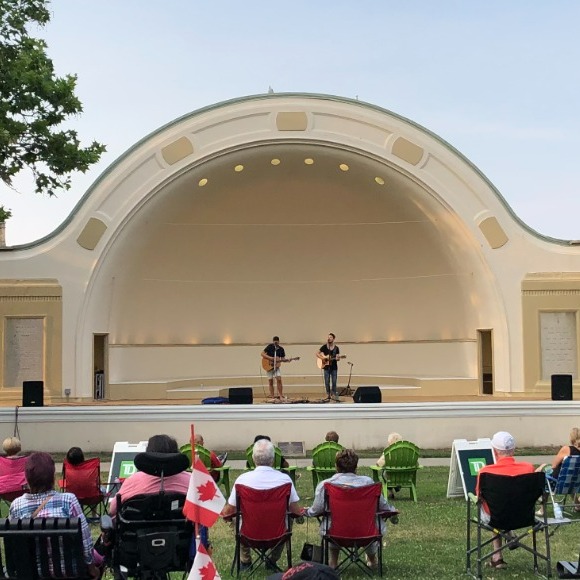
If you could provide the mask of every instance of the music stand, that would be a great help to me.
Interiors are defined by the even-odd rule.
[[[348,379],[347,386],[340,391],[339,396],[346,396],[353,397],[354,393],[350,386],[351,379],[352,375],[352,372],[354,364],[350,362],[346,363],[350,365],[350,370]]]

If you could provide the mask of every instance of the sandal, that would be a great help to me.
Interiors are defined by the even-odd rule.
[[[491,560],[486,564],[490,567],[494,569],[506,569],[507,567],[507,563],[502,559],[498,559],[500,560]]]

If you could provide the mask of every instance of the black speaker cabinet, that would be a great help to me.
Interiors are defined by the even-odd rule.
[[[573,400],[573,394],[572,375],[566,374],[555,374],[551,376],[551,398],[555,401],[569,401]]]
[[[23,381],[23,390],[22,407],[43,407],[43,395],[44,385],[43,381]]]
[[[253,404],[253,391],[252,387],[239,387],[235,388],[230,388],[228,393],[229,403],[232,404]]]
[[[381,392],[379,386],[362,386],[357,388],[354,394],[353,399],[355,403],[381,403],[382,401]]]

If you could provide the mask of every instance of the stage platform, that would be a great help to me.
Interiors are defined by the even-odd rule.
[[[424,448],[450,448],[454,439],[474,439],[491,436],[497,430],[507,430],[513,433],[519,445],[528,447],[559,446],[566,442],[571,427],[577,426],[580,409],[580,401],[559,401],[520,399],[501,397],[468,397],[464,400],[401,401],[383,396],[383,403],[353,403],[352,399],[343,397],[341,403],[291,402],[268,403],[266,399],[255,398],[252,405],[211,405],[169,404],[160,401],[137,404],[133,401],[120,402],[105,401],[76,403],[72,402],[41,407],[0,407],[0,422],[4,436],[12,435],[16,427],[26,449],[64,451],[74,444],[92,452],[111,449],[116,441],[137,442],[157,433],[169,433],[181,443],[188,442],[191,424],[204,435],[207,444],[216,449],[243,450],[251,443],[256,434],[267,434],[276,442],[302,441],[306,449],[310,449],[323,440],[327,431],[334,430],[340,434],[340,443],[359,450],[384,447],[388,433],[395,431]]]

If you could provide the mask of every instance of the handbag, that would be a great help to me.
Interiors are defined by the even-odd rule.
[[[323,563],[323,554],[322,545],[313,544],[305,541],[301,551],[300,557],[302,561],[306,561],[318,563]],[[308,517],[306,521],[307,525],[307,539],[308,537]]]

